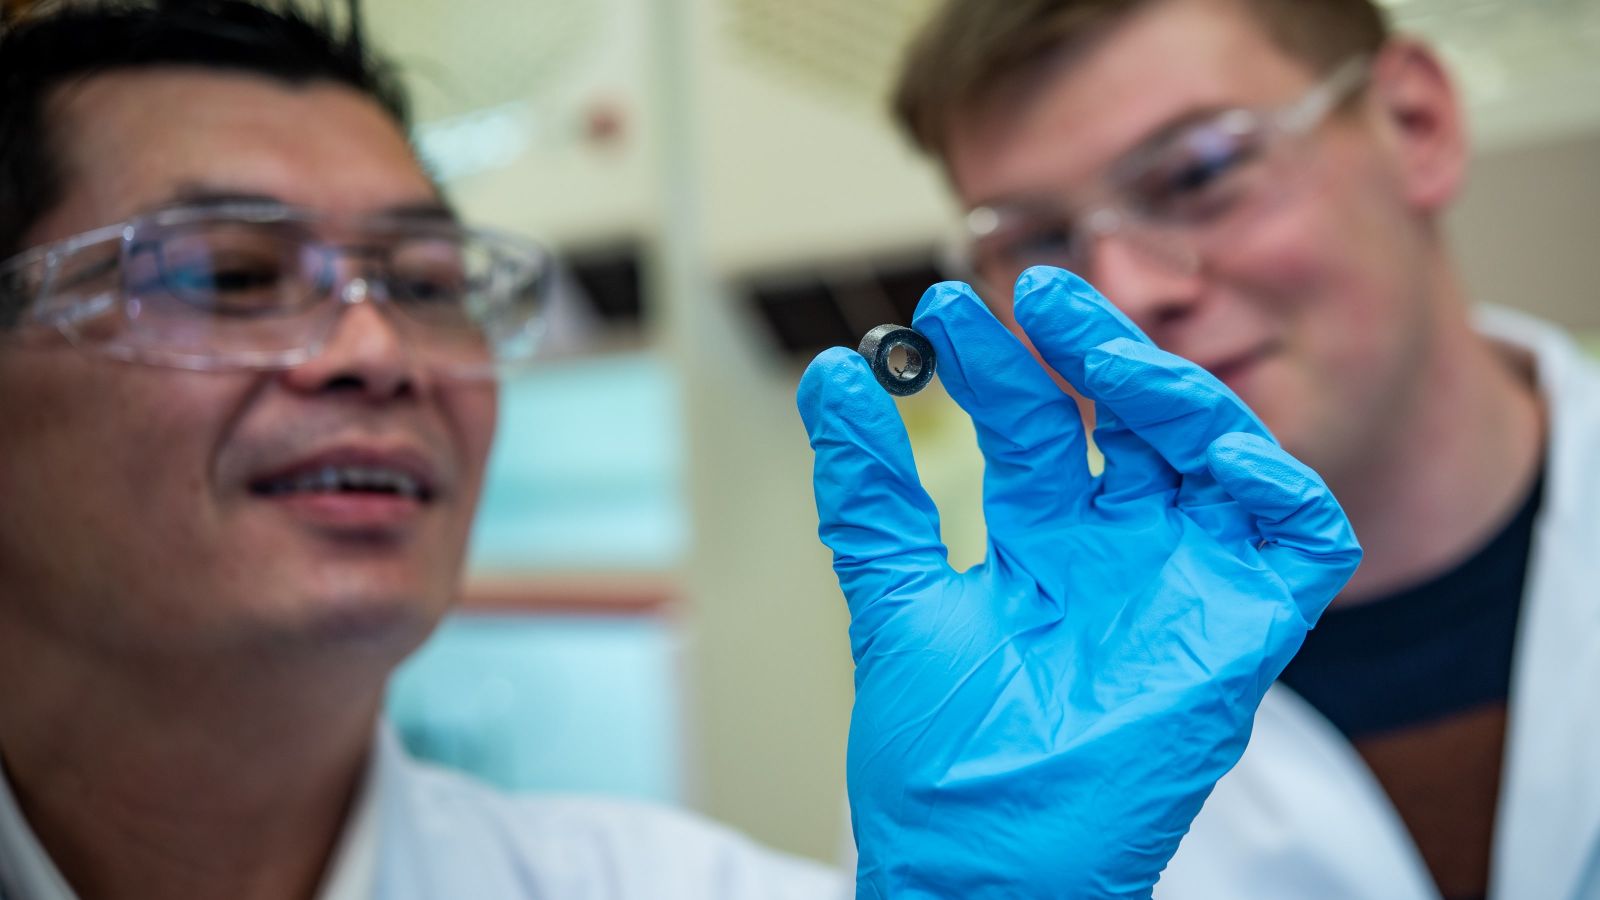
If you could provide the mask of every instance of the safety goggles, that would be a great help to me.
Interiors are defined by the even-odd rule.
[[[1289,105],[1268,109],[1232,108],[1164,130],[1111,165],[1104,176],[1085,194],[1088,201],[1070,205],[1052,197],[1026,199],[973,208],[965,219],[971,266],[983,284],[1006,291],[1022,272],[1035,264],[1059,267],[1089,277],[1096,244],[1115,235],[1155,263],[1180,274],[1196,271],[1208,248],[1226,239],[1235,226],[1258,216],[1288,196],[1304,166],[1310,135],[1369,79],[1370,59],[1364,56],[1347,61]]]
[[[450,378],[489,379],[533,356],[543,327],[542,311],[551,273],[551,259],[540,247],[505,235],[464,227],[449,219],[400,215],[343,219],[276,204],[243,203],[166,209],[27,251],[0,265],[0,310],[10,309],[12,321],[0,338],[50,328],[83,350],[133,362],[198,370],[261,370],[293,367],[317,356],[333,334],[344,309],[360,302],[374,303],[385,312],[417,363]]]

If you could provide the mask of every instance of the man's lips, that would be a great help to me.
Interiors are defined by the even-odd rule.
[[[1233,387],[1257,365],[1271,355],[1273,351],[1271,347],[1262,347],[1240,353],[1214,358],[1214,361],[1198,363],[1219,380]]]
[[[250,494],[278,504],[319,525],[343,529],[386,529],[401,525],[437,499],[441,488],[436,468],[423,453],[410,449],[347,445],[322,450],[249,480]]]

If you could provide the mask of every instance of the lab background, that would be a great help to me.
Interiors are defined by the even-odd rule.
[[[889,321],[906,322],[922,289],[959,271],[958,216],[935,170],[911,151],[886,121],[884,94],[902,46],[933,0],[365,0],[365,27],[401,66],[415,95],[418,147],[468,219],[546,240],[565,258],[542,363],[504,385],[501,428],[474,540],[463,606],[394,679],[389,708],[413,751],[512,788],[607,793],[693,807],[782,849],[828,861],[843,847],[844,751],[852,689],[843,603],[815,531],[808,448],[792,403],[797,376],[812,353]],[[1449,224],[1474,299],[1532,311],[1571,328],[1600,353],[1600,300],[1593,254],[1600,231],[1600,0],[1389,0],[1398,23],[1441,46],[1467,98],[1477,150],[1470,190]],[[940,505],[953,563],[981,560],[980,464],[969,427],[937,388],[902,403],[923,476]]]

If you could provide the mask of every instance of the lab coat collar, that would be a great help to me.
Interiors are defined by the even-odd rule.
[[[0,762],[0,898],[10,900],[75,900],[75,895],[26,822],[12,790],[2,762]]]
[[[318,895],[318,900],[371,900],[375,895],[379,848],[379,824],[382,796],[396,757],[403,753],[398,738],[386,722],[381,722],[377,728],[363,782],[354,800],[342,834]]]
[[[1493,897],[1538,897],[1568,900],[1600,896],[1600,791],[1600,606],[1600,427],[1600,370],[1564,333],[1537,320],[1502,310],[1485,310],[1479,324],[1488,335],[1532,353],[1540,389],[1547,406],[1546,496],[1535,528],[1513,669],[1507,743],[1492,867]]]

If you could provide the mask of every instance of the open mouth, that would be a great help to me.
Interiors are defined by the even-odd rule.
[[[389,496],[425,503],[433,499],[433,491],[430,485],[410,473],[389,466],[353,465],[326,465],[258,480],[250,485],[251,492],[257,496],[279,498],[300,495],[342,495]]]

